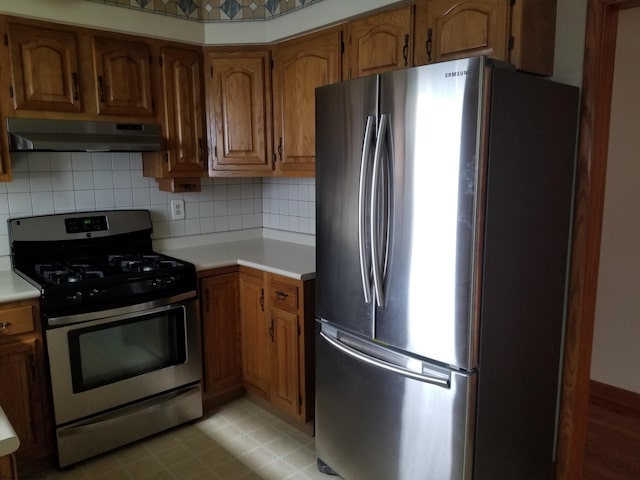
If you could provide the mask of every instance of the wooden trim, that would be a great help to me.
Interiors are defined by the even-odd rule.
[[[589,403],[601,405],[626,417],[632,417],[640,419],[640,394],[614,386],[591,380],[590,383],[590,394]]]
[[[573,480],[582,477],[590,383],[590,369],[600,249],[600,241],[603,211],[614,62],[618,14],[620,9],[639,5],[638,0],[589,0],[587,10],[580,131],[578,149],[572,261],[570,275],[569,298],[563,371],[556,473],[556,480]]]

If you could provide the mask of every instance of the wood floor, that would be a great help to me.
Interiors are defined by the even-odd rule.
[[[587,440],[583,480],[640,480],[640,395],[597,382],[591,381],[587,432]]]

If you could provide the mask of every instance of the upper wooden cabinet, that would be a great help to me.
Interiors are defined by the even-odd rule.
[[[480,55],[512,63],[520,70],[550,76],[553,72],[553,60],[555,29],[556,0],[418,0],[416,4],[415,25],[416,44],[414,54],[414,64],[418,65]]]
[[[511,12],[511,28],[509,61],[521,70],[548,76],[553,75],[555,44],[555,37],[557,6],[557,0],[519,0],[512,3]]]
[[[196,191],[200,189],[199,177],[208,176],[206,139],[204,133],[204,127],[202,79],[202,50],[195,48],[167,46],[161,49],[159,62],[161,71],[163,100],[162,104],[164,113],[162,124],[164,136],[166,140],[166,150],[162,152],[144,152],[143,157],[143,167],[144,175],[161,179],[189,178],[188,181],[176,182],[158,182],[161,190],[175,190],[175,186],[183,186],[182,191]]]
[[[150,65],[152,61],[151,47],[147,44],[121,40],[107,37],[94,37],[93,42],[95,61],[95,75],[98,105],[98,114],[149,117],[154,116],[153,96]]]
[[[277,152],[276,169],[279,175],[303,177],[315,177],[315,88],[340,81],[342,77],[341,72],[342,27],[338,27],[278,44],[273,51],[274,66],[273,71],[274,147]]]
[[[413,26],[412,5],[397,10],[387,11],[347,23],[347,34],[348,78],[356,78],[387,71],[409,67],[413,65]]]
[[[210,176],[231,175],[263,176],[272,174],[272,139],[271,80],[270,55],[268,51],[242,51],[238,52],[208,51],[206,55],[205,77],[209,143],[211,145],[209,170]]]
[[[8,51],[10,75],[1,80],[8,90],[9,98],[7,115],[19,117],[40,117],[97,120],[109,118],[126,121],[160,121],[159,113],[154,106],[154,101],[160,81],[153,81],[151,62],[153,58],[154,41],[133,36],[103,32],[82,28],[59,26],[52,24],[10,17],[0,18],[0,25],[4,26],[5,43]]]
[[[171,47],[162,49],[161,60],[165,114],[164,119],[169,157],[167,163],[167,173],[173,176],[206,176],[206,148],[203,125],[202,66],[201,52],[197,50],[191,50]]]
[[[9,94],[13,99],[13,109],[18,110],[33,110],[63,112],[83,112],[81,93],[77,35],[72,31],[9,23],[5,40],[9,47],[11,64],[11,84]]]

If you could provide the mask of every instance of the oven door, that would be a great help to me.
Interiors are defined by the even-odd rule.
[[[201,380],[201,360],[198,336],[198,319],[195,299],[184,301],[168,299],[110,310],[66,317],[50,318],[46,334],[56,425],[60,425],[193,383]]]

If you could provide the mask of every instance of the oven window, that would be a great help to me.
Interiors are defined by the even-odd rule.
[[[78,393],[139,375],[186,362],[185,327],[185,308],[181,306],[164,311],[69,332],[69,342],[73,389],[74,393]]]

